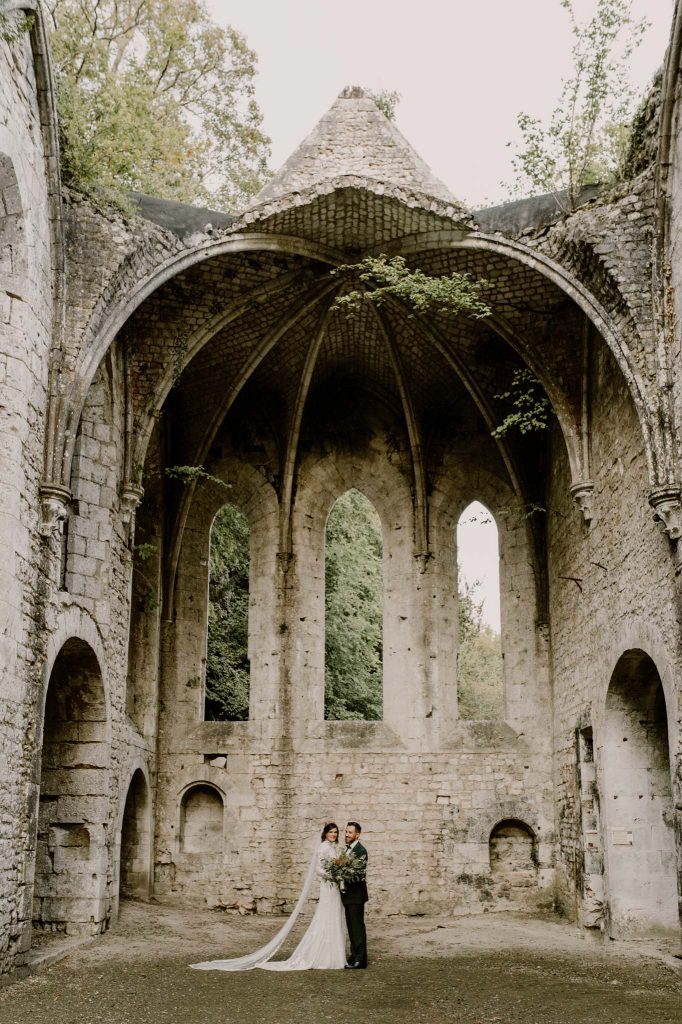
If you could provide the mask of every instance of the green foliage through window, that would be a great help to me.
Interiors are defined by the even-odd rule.
[[[248,602],[249,598],[249,551],[250,531],[248,522],[243,514],[232,505],[226,505],[218,513],[212,526],[210,547],[208,629],[205,696],[205,720],[230,721],[247,720],[249,716]]]
[[[459,718],[474,720],[500,720],[504,718],[503,661],[500,634],[484,621],[484,603],[490,602],[487,618],[498,619],[493,606],[499,602],[499,585],[494,565],[499,566],[498,536],[495,522],[489,510],[478,502],[472,502],[462,514],[457,529],[459,613],[459,638],[457,669],[457,689]],[[480,573],[485,583],[478,579]]]
[[[482,602],[476,601],[476,585],[459,584],[459,644],[457,666],[457,685],[459,717],[468,720],[502,720],[504,714],[501,637],[482,621]]]
[[[383,712],[382,674],[383,652],[383,546],[380,520],[371,502],[357,490],[351,489],[339,498],[330,512],[326,528],[325,581],[325,719],[380,720]]]

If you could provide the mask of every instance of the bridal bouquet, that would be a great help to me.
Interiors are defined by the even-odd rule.
[[[333,857],[327,857],[322,860],[323,876],[324,880],[337,885],[342,889],[348,884],[362,880],[365,873],[365,866],[363,861],[351,852],[344,850]]]

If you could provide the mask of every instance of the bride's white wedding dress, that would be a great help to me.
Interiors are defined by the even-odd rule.
[[[278,933],[266,946],[246,956],[232,959],[211,961],[191,965],[194,969],[207,970],[238,971],[259,968],[274,971],[292,971],[312,969],[343,969],[346,963],[345,948],[345,917],[338,887],[324,880],[323,860],[335,856],[338,852],[338,845],[325,841],[321,842],[311,861],[302,891],[292,913]],[[316,877],[320,879],[320,892],[317,906],[309,926],[298,945],[289,958],[283,961],[273,961],[274,957],[290,932],[304,904]]]

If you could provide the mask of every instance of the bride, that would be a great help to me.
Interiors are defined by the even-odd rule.
[[[346,965],[344,912],[338,887],[325,879],[324,861],[338,854],[339,827],[332,821],[323,827],[320,843],[311,861],[302,891],[292,913],[282,928],[267,945],[249,955],[235,959],[211,961],[191,965],[194,969],[205,970],[239,971],[259,968],[274,971],[291,971],[311,969],[343,969]],[[318,904],[309,926],[298,945],[288,959],[274,962],[273,958],[289,934],[309,894],[316,877],[320,879],[320,890]]]

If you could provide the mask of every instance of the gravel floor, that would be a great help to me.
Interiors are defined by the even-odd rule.
[[[85,944],[50,967],[0,989],[0,1023],[9,1024],[251,1024],[322,1024],[353,1017],[377,1024],[456,1022],[463,1024],[592,1024],[649,1024],[682,1024],[682,979],[670,950],[646,944],[596,943],[585,941],[573,927],[551,919],[540,920],[505,914],[468,918],[369,918],[371,965],[366,972],[320,971],[278,974],[258,970],[237,974],[189,971],[190,961],[241,954],[267,941],[280,922],[271,918],[237,917],[170,904],[126,903],[116,927],[100,939]],[[304,923],[289,942],[294,945]]]

